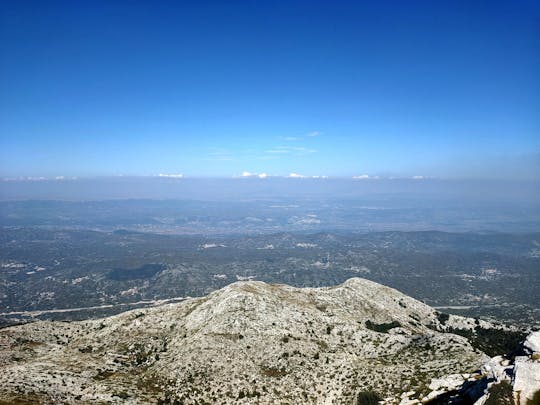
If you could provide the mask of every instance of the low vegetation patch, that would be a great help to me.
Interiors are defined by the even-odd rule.
[[[477,326],[476,328],[472,329],[449,328],[448,332],[462,336],[468,339],[473,347],[483,352],[492,357],[500,354],[511,355],[519,349],[522,341],[526,338],[526,333],[518,331],[508,331],[496,329],[490,329]]]
[[[527,402],[527,405],[540,405],[540,390],[539,390],[535,392],[532,399]]]
[[[109,272],[107,276],[110,280],[121,281],[136,279],[144,279],[152,277],[159,272],[165,270],[166,266],[159,264],[146,264],[137,268],[128,269],[130,268],[116,268]]]
[[[441,325],[445,325],[446,323],[449,319],[449,314],[438,312],[437,313],[437,318]]]
[[[399,322],[395,321],[393,321],[389,323],[385,323],[379,324],[372,322],[368,320],[364,323],[367,328],[376,332],[382,333],[386,333],[391,329],[402,326]]]
[[[381,401],[383,400],[382,399],[376,392],[372,391],[362,391],[358,393],[356,400],[356,405],[378,405],[380,400]]]
[[[513,398],[513,392],[512,385],[507,381],[503,381],[498,384],[494,384],[489,390],[489,396],[484,405],[515,405]]]
[[[286,369],[284,368],[264,367],[265,366],[261,367],[261,373],[266,376],[271,377],[281,377],[286,375],[287,373]]]

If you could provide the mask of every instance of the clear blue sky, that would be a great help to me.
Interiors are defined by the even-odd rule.
[[[0,3],[0,176],[39,176],[152,175],[160,173],[182,173],[187,176],[234,176],[244,171],[282,175],[295,172],[307,175],[351,176],[365,174],[387,176],[402,176],[540,178],[540,7],[538,1],[373,1],[369,2],[223,1],[11,1]]]

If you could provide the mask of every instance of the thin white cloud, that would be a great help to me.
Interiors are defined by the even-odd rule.
[[[245,178],[255,178],[255,177],[263,179],[270,177],[267,173],[260,173],[244,171],[241,175],[240,177]]]
[[[411,179],[420,180],[425,179],[425,177],[421,175],[416,175],[411,177],[413,178]]]
[[[304,175],[299,174],[294,172],[291,173],[286,177],[291,178],[306,178],[306,176]]]
[[[182,178],[185,176],[182,174],[165,174],[161,173],[157,176],[159,177],[170,178]]]
[[[323,135],[323,132],[319,131],[312,131],[302,135],[294,136],[279,136],[276,138],[281,139],[287,141],[298,141],[311,137],[315,137]]]
[[[277,148],[270,149],[265,151],[265,153],[272,154],[290,154],[291,152],[289,149],[281,147],[275,147]]]
[[[62,181],[77,180],[78,178],[73,176],[67,177],[69,176],[60,175],[55,177],[54,180],[58,181]]]
[[[39,176],[30,176],[26,177],[25,176],[21,177],[8,177],[2,178],[2,181],[44,181],[49,180],[45,177]]]
[[[367,174],[364,174],[360,175],[356,175],[352,177],[352,179],[359,180],[365,180],[369,179],[370,180],[374,180],[381,179],[381,177],[377,175],[373,176]]]
[[[317,152],[317,150],[309,148],[304,147],[290,146],[277,146],[272,148],[265,151],[265,153],[275,155],[293,155],[300,156]]]

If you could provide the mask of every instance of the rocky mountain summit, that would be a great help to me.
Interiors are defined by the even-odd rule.
[[[75,322],[39,322],[0,329],[0,403],[183,403],[187,404],[226,403],[296,404],[301,403],[344,404],[360,403],[364,396],[378,397],[388,403],[413,403],[426,402],[461,386],[435,386],[451,376],[463,384],[491,358],[485,354],[486,348],[501,345],[501,338],[516,338],[516,333],[483,321],[443,314],[395,290],[364,279],[353,278],[338,286],[325,288],[297,288],[254,281],[237,282],[203,297],[157,307],[131,311],[103,319]],[[476,381],[485,377],[479,373]]]

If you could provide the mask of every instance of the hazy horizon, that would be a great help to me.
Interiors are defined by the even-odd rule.
[[[531,180],[522,181],[496,180],[478,180],[414,178],[321,178],[304,177],[294,178],[283,177],[189,178],[117,176],[111,177],[10,180],[0,182],[0,201],[33,199],[84,200],[129,199],[164,199],[241,200],[245,199],[321,197],[328,198],[345,198],[356,197],[369,198],[386,195],[398,197],[403,196],[443,199],[483,202],[524,202],[540,208],[540,182]]]

